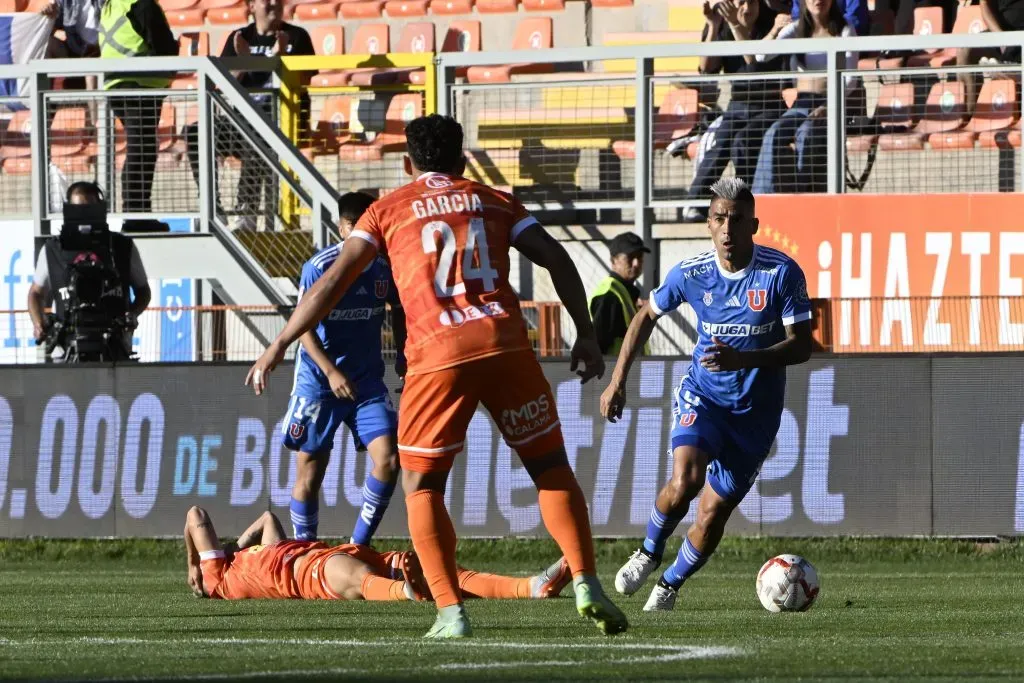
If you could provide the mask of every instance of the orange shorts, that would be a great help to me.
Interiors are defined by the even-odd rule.
[[[333,547],[314,550],[307,553],[295,576],[298,592],[302,599],[343,599],[327,586],[324,568],[325,563],[335,555],[347,555],[363,562],[371,567],[374,574],[388,577],[392,576],[392,560],[401,553],[396,552],[380,553],[366,546],[346,544]]]
[[[204,592],[209,597],[220,597],[215,595],[215,591],[222,581],[228,565],[224,550],[217,549],[200,553],[200,566],[202,574]]]
[[[499,427],[506,442],[523,459],[542,456],[556,451],[564,446],[554,395],[533,351],[516,351],[475,360],[450,368],[408,377],[401,398],[398,434],[400,462],[403,469],[425,473],[450,470],[457,453],[462,450],[469,424],[479,404],[483,404]]]

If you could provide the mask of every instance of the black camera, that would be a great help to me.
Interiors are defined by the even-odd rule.
[[[64,362],[120,361],[133,360],[128,333],[135,327],[128,308],[127,286],[116,265],[114,242],[106,221],[106,207],[102,204],[64,204],[64,222],[59,239],[61,260],[65,268],[62,286],[56,294],[59,299],[58,316],[49,317],[46,332],[46,350],[49,356],[57,346],[65,349]]]

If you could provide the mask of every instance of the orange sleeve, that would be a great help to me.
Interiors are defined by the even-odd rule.
[[[509,244],[513,244],[518,236],[527,228],[533,225],[540,225],[539,221],[523,206],[519,200],[513,197],[505,195],[509,197],[509,202],[512,215],[512,226],[510,230],[509,240]]]
[[[362,239],[374,245],[379,253],[385,253],[385,243],[384,236],[377,210],[377,204],[373,204],[366,210],[357,223],[350,236],[356,238]]]

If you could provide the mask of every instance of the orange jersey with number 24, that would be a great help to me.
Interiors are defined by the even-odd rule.
[[[408,328],[406,354],[410,376],[456,366],[467,361],[531,348],[518,298],[509,281],[511,246],[518,234],[538,222],[510,195],[464,178],[429,173],[378,200],[363,214],[351,236],[371,242],[390,259]]]

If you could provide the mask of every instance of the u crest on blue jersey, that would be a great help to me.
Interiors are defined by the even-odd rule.
[[[693,411],[689,411],[681,415],[679,422],[680,426],[685,427],[689,427],[693,425],[697,417],[697,413]]]
[[[751,310],[757,312],[764,310],[767,302],[767,291],[764,289],[758,289],[754,290],[748,290],[747,293],[748,304]]]
[[[375,293],[377,298],[382,299],[386,297],[388,292],[389,286],[389,281],[385,279],[379,279],[375,281]]]
[[[292,438],[297,439],[301,439],[305,431],[305,425],[298,423],[291,423],[289,427],[289,433]]]

